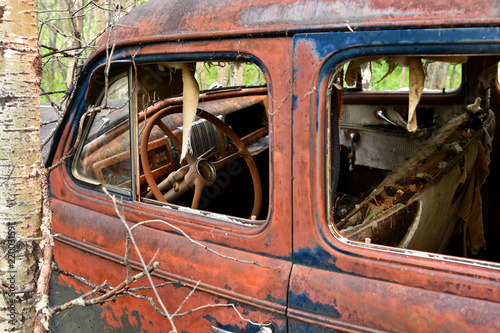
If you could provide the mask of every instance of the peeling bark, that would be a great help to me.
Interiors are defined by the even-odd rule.
[[[41,188],[38,171],[41,166],[39,104],[39,90],[41,62],[38,50],[37,25],[37,2],[33,0],[22,1],[14,0],[0,0],[0,170],[0,280],[8,285],[7,289],[0,298],[0,332],[29,332],[33,330],[33,320],[35,315],[34,302],[35,292],[33,288],[25,288],[35,284],[38,271],[37,240],[39,233],[41,218]]]

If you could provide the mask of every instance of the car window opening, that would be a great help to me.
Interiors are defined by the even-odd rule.
[[[424,90],[424,81],[446,81],[445,79],[432,77],[425,64],[443,61],[448,64],[445,75],[451,75],[454,65],[467,66],[476,57],[420,57],[411,56],[355,59],[349,63],[338,66],[331,79],[329,99],[331,112],[335,114],[331,121],[331,162],[333,166],[331,190],[333,219],[336,228],[344,237],[355,241],[456,256],[495,260],[482,254],[487,247],[487,226],[493,222],[485,212],[488,206],[487,185],[495,122],[486,93],[466,102],[462,95],[439,101],[447,95]],[[394,97],[402,91],[384,91],[383,96],[376,101],[366,93],[347,88],[372,84],[363,81],[363,70],[367,63],[394,63],[393,69],[401,65],[408,71],[415,71],[411,64],[415,60],[422,66],[417,70],[425,76],[411,75],[405,103]],[[497,74],[497,60],[490,61],[486,58],[478,82],[483,88],[492,89],[487,83]],[[339,133],[335,131],[338,116]],[[335,141],[340,144],[337,151]],[[382,75],[382,81],[389,75]],[[357,97],[349,99],[349,94]],[[469,84],[461,81],[462,86]]]
[[[346,62],[343,67],[345,73],[344,80],[344,88],[351,90],[374,91],[398,91],[403,92],[409,90],[410,84],[409,71],[409,57],[399,56],[389,56],[387,57],[371,57],[358,59]],[[426,73],[424,83],[423,90],[427,92],[450,92],[460,87],[462,78],[462,65],[467,59],[466,57],[454,56],[447,57],[421,57],[421,64],[425,73]]]
[[[138,164],[137,200],[156,205],[173,204],[193,209],[245,219],[254,224],[266,219],[268,210],[269,190],[269,149],[267,97],[268,93],[263,73],[255,64],[246,62],[162,63],[138,65],[132,79],[124,79],[131,84],[137,106]],[[131,188],[132,178],[128,114],[131,103],[127,103],[120,108],[123,114],[117,122],[100,110],[93,118],[76,163],[74,175],[90,183],[96,181],[110,188]],[[187,137],[189,144],[185,158],[181,158],[182,147]],[[117,104],[113,94],[109,94],[107,105]],[[117,83],[111,83],[109,91],[113,90]],[[189,94],[191,102],[186,101]]]

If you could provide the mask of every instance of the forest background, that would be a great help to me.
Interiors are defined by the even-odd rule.
[[[43,65],[41,85],[40,102],[54,102],[60,108],[67,100],[75,79],[98,39],[108,27],[115,23],[119,18],[148,0],[38,0],[38,27],[40,51],[42,55]]]
[[[106,28],[113,24],[116,20],[147,0],[39,0],[39,42],[43,60],[40,101],[43,103],[50,102],[60,110],[67,101],[73,83],[93,47]],[[401,66],[390,69],[386,62],[373,62],[367,72],[363,73],[366,84],[362,84],[364,90],[403,90],[409,86],[409,74],[406,68]],[[461,67],[456,65],[440,62],[432,62],[425,67],[427,71],[425,88],[435,90],[449,90],[459,86],[461,79]],[[206,89],[216,82],[224,85],[229,85],[231,80],[237,80],[234,69],[229,68],[222,72],[218,70],[210,71],[205,69],[203,75],[198,68],[200,85],[202,89]],[[248,71],[254,71],[254,68],[237,69],[246,71],[246,75],[240,74],[241,77],[256,79],[261,79],[256,75],[249,75]]]

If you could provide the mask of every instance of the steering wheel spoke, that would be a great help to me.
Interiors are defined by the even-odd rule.
[[[169,137],[172,142],[176,148],[180,151],[182,148],[182,144],[181,142],[173,133],[161,120],[162,119],[157,119],[155,123],[163,132],[167,137]]]
[[[217,171],[218,171],[224,167],[224,166],[230,162],[239,158],[240,157],[244,156],[244,152],[241,150],[239,150],[213,163]]]
[[[210,185],[215,182],[217,171],[224,167],[228,163],[238,158],[243,157],[248,167],[252,178],[254,193],[254,203],[250,218],[255,219],[260,212],[262,201],[262,190],[259,173],[251,155],[247,150],[245,145],[232,129],[219,119],[206,111],[201,110],[196,114],[201,118],[203,118],[211,123],[224,132],[236,148],[235,152],[213,163],[205,158],[213,149],[210,150],[201,156],[197,157],[189,153],[186,156],[187,165],[171,173],[168,177],[158,184],[155,179],[152,173],[148,153],[148,147],[149,137],[154,126],[158,126],[179,151],[182,147],[182,143],[164,123],[162,118],[174,113],[178,113],[183,110],[178,107],[169,107],[159,110],[150,118],[144,129],[140,148],[141,162],[147,182],[151,190],[146,197],[154,197],[158,201],[174,203],[192,189],[194,189],[194,193],[190,208],[197,209],[205,187]],[[150,108],[149,112],[156,111]]]
[[[204,185],[199,183],[195,187],[194,196],[192,202],[191,208],[193,209],[197,209],[200,199],[202,195],[203,190],[205,186]]]

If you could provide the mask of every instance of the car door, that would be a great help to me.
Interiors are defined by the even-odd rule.
[[[471,237],[481,235],[482,225],[494,232],[497,218],[494,200],[478,210],[491,213],[489,218],[474,219],[454,210],[470,209],[473,199],[461,196],[472,181],[477,202],[487,198],[483,182],[496,189],[496,178],[477,178],[476,168],[487,170],[495,114],[499,107],[493,103],[480,104],[499,94],[495,74],[487,76],[488,62],[497,63],[499,53],[496,28],[442,28],[436,29],[406,29],[299,34],[294,37],[294,97],[297,102],[293,108],[294,144],[294,257],[289,294],[289,329],[294,332],[361,331],[379,330],[400,332],[443,331],[496,331],[500,324],[493,314],[500,310],[498,251],[492,255],[483,248],[475,247]],[[462,66],[461,87],[454,90],[424,91],[417,106],[418,130],[408,130],[412,90],[367,92],[361,90],[363,76],[360,64],[396,61],[419,64],[416,69],[408,66],[407,70],[427,74],[421,69],[427,62],[448,61]],[[472,130],[465,111],[473,109],[475,100],[483,117]],[[484,236],[489,250],[499,249],[485,230]],[[383,108],[390,111],[383,120],[376,112]],[[355,87],[345,84],[351,73]],[[422,172],[425,165],[437,159],[436,164]],[[472,230],[469,226],[478,221],[478,229]],[[439,151],[452,155],[436,157]],[[472,234],[463,235],[464,225]],[[432,124],[424,122],[429,113]],[[496,166],[489,165],[490,176]],[[478,83],[482,77],[486,78],[485,84]],[[449,151],[441,147],[458,147]]]
[[[54,331],[121,331],[168,332],[174,324],[179,331],[206,332],[217,330],[255,332],[269,324],[277,332],[285,332],[288,280],[291,267],[291,187],[290,100],[286,81],[272,78],[291,75],[280,57],[267,57],[277,43],[285,49],[292,46],[288,39],[262,39],[258,41],[241,39],[220,41],[160,44],[123,48],[113,56],[109,77],[105,75],[106,58],[98,55],[87,65],[52,153],[54,164],[75,147],[77,153],[51,174],[51,186],[56,238],[55,257],[59,267],[86,279],[76,280],[63,274],[57,274],[53,303],[60,303],[90,289],[101,282],[114,287],[127,278],[126,261],[126,222],[137,245],[129,248],[129,261],[134,274],[143,269],[141,262],[159,264],[152,274],[162,302],[146,289],[150,284],[144,278],[130,287],[135,296],[121,296],[110,302],[86,310],[71,310],[54,318]],[[216,114],[205,119],[199,118],[191,124],[192,156],[198,171],[210,182],[197,200],[174,197],[180,182],[170,186],[172,195],[166,203],[149,193],[160,173],[164,177],[185,166],[179,158],[182,130],[182,75],[209,76],[210,69],[226,69],[244,65],[247,73],[257,67],[260,71],[254,84],[216,90],[202,84],[197,114]],[[204,146],[208,142],[221,148],[215,162],[209,162],[215,149]],[[260,178],[261,198],[256,195],[255,171]],[[236,133],[249,148],[241,148],[230,132]],[[162,313],[162,303],[172,317],[170,322]],[[202,173],[217,169],[217,179]],[[224,133],[208,125],[206,121],[217,123]],[[170,110],[176,110],[172,121],[162,118],[170,115]],[[78,131],[80,122],[84,131],[80,138]],[[146,179],[145,173],[152,175],[153,183]],[[263,202],[258,209],[254,208],[258,199]],[[197,62],[205,62],[201,67],[192,65]],[[233,159],[229,149],[237,150]],[[149,121],[156,122],[147,129]]]

